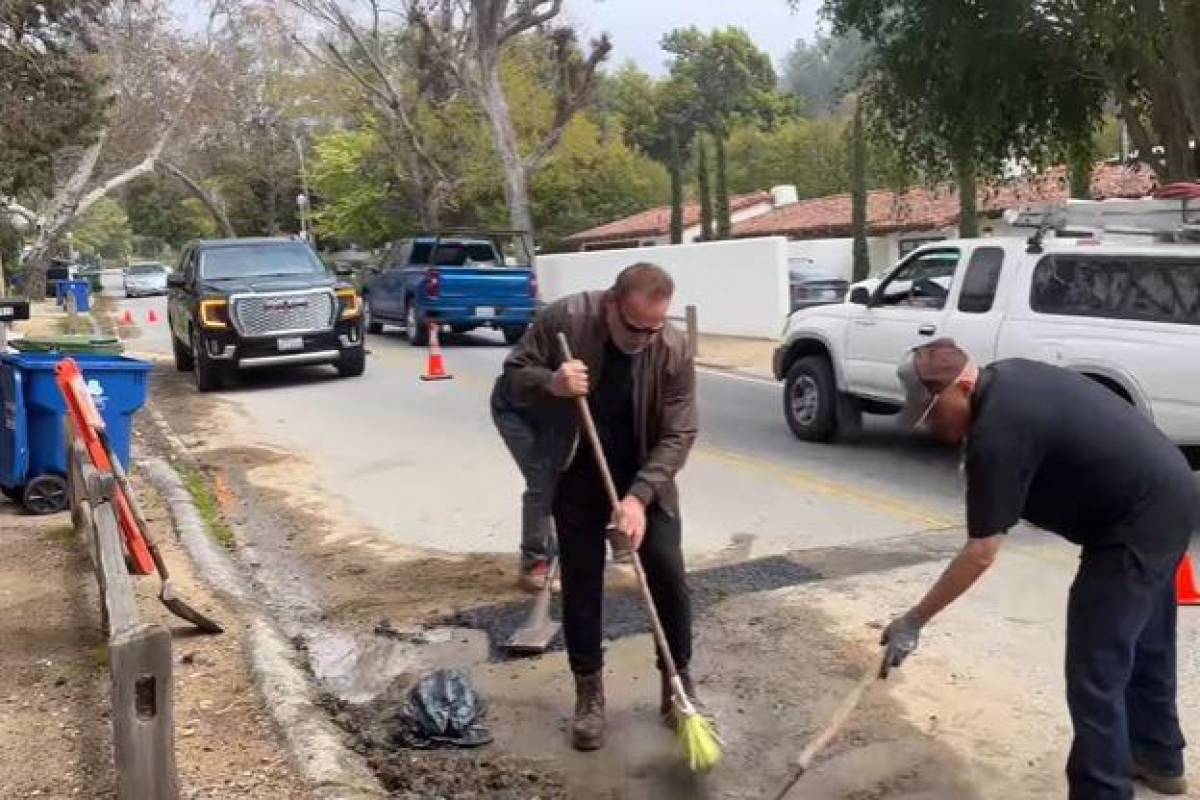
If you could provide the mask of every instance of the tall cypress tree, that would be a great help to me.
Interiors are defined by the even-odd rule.
[[[701,241],[711,241],[714,237],[714,217],[709,172],[707,150],[707,144],[704,136],[701,134],[696,136],[697,160],[697,179],[701,210]]]
[[[861,95],[856,98],[852,129],[852,179],[853,281],[857,282],[866,279],[870,273],[870,262],[867,235],[868,218],[866,176],[866,151],[863,118],[862,100]]]

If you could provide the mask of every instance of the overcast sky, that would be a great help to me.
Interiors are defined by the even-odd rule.
[[[745,29],[759,47],[770,54],[777,67],[798,38],[811,39],[816,29],[821,0],[797,0],[794,13],[786,0],[565,0],[565,17],[580,29],[584,41],[603,32],[611,34],[614,47],[609,63],[613,68],[630,59],[647,72],[658,75],[665,71],[665,58],[659,45],[663,35],[673,29],[693,25],[705,30],[734,25]],[[189,29],[203,29],[209,3],[194,0],[170,0],[175,11]]]
[[[777,67],[798,38],[811,39],[816,29],[820,0],[798,0],[794,13],[785,0],[566,0],[566,8],[570,18],[590,37],[606,31],[612,36],[614,48],[610,63],[616,66],[630,59],[647,71],[657,75],[663,73],[665,57],[659,45],[663,35],[676,28],[693,25],[705,30],[733,25],[744,29],[760,48],[771,55]]]

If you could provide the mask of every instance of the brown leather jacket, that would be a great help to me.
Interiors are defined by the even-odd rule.
[[[538,448],[560,473],[568,468],[578,448],[579,425],[574,402],[554,396],[550,391],[551,378],[563,360],[556,334],[565,332],[575,358],[583,361],[589,369],[589,383],[593,388],[599,385],[608,333],[604,312],[606,292],[587,292],[566,297],[542,309],[532,327],[504,362],[503,383],[510,400],[533,418],[538,432]],[[684,465],[698,431],[694,364],[684,334],[669,324],[635,360],[634,397],[640,469],[629,491],[648,505],[656,502],[667,512],[678,517],[679,505],[675,476]]]

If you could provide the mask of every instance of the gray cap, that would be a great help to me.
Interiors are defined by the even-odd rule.
[[[913,427],[921,423],[931,410],[938,394],[953,385],[970,362],[970,357],[950,338],[943,338],[910,350],[898,366],[897,375],[905,392],[905,404],[900,417],[902,426]]]

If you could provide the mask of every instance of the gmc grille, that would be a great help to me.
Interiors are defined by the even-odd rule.
[[[336,298],[327,290],[239,296],[232,298],[232,320],[239,333],[245,336],[269,336],[326,331],[332,328]]]

